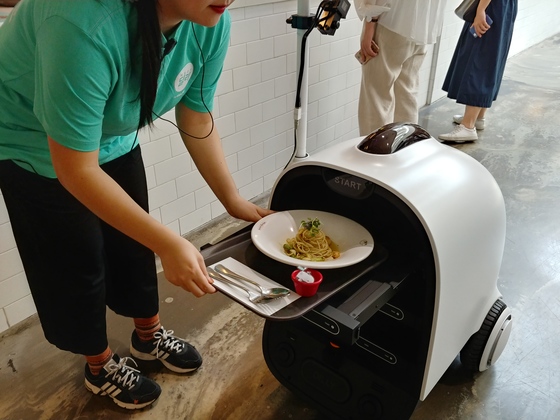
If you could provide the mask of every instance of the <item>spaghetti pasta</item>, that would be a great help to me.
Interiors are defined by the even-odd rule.
[[[284,251],[288,256],[302,260],[311,261],[326,261],[338,258],[341,255],[336,246],[331,240],[320,228],[321,222],[317,218],[306,221],[302,221],[295,238],[288,238],[283,246]]]

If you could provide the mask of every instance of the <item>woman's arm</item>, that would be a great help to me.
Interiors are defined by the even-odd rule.
[[[492,0],[480,0],[475,17],[473,24],[474,30],[480,38],[490,27],[486,20],[486,9]]]
[[[361,40],[361,46],[360,44],[362,54],[365,58],[370,57],[376,57],[379,51],[379,48],[373,39],[375,34],[375,30],[377,25],[377,21],[369,22],[364,20],[362,33]]]
[[[212,117],[207,113],[201,113],[193,111],[181,103],[176,106],[176,121],[182,131],[181,136],[187,149],[199,171],[217,197],[231,216],[247,221],[254,222],[271,213],[272,211],[259,207],[241,197],[227,166],[219,135],[216,128],[212,129]],[[194,138],[208,136],[202,139]]]
[[[98,151],[88,152],[79,152],[61,145],[49,137],[49,145],[54,168],[61,184],[84,205],[105,222],[153,251],[160,256],[166,277],[170,282],[198,296],[216,292],[207,274],[203,258],[192,244],[170,229],[160,223],[147,213],[108,175],[98,166]]]

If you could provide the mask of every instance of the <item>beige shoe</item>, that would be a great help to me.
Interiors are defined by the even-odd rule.
[[[477,119],[475,122],[475,126],[476,130],[484,130],[485,128],[485,119],[483,118],[481,119]],[[453,122],[456,124],[461,124],[463,119],[463,115],[458,114],[453,116]]]
[[[475,128],[469,129],[464,126],[460,123],[452,132],[440,135],[439,134],[439,139],[446,141],[459,143],[475,141],[478,139],[478,136]]]

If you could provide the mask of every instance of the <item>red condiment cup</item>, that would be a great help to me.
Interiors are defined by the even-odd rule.
[[[315,281],[312,283],[308,283],[300,280],[296,277],[301,270],[297,270],[293,271],[291,277],[294,284],[295,289],[296,293],[303,297],[309,297],[315,295],[323,279],[323,275],[319,271],[312,269],[306,269],[305,271],[313,276]]]

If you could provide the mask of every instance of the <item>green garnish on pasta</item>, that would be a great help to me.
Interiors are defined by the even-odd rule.
[[[317,218],[302,221],[295,238],[288,238],[283,246],[284,253],[291,257],[307,261],[326,261],[338,258],[340,254],[337,247],[327,235],[321,230],[321,221]]]

